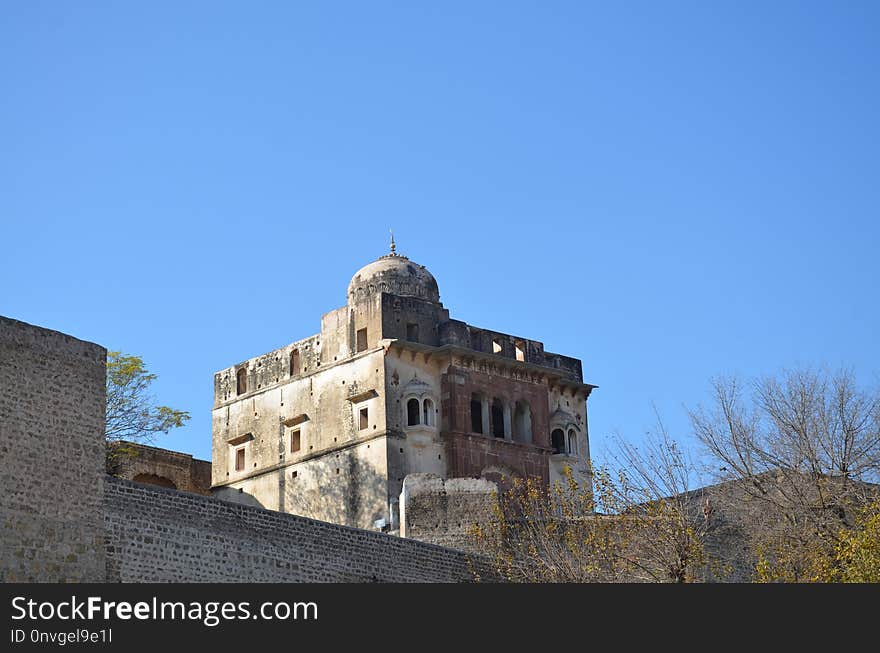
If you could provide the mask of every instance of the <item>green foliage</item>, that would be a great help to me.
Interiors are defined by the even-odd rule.
[[[157,376],[147,370],[141,357],[123,354],[118,351],[109,351],[106,368],[106,420],[105,433],[108,445],[108,470],[112,473],[119,470],[122,460],[132,454],[131,447],[127,447],[119,441],[148,442],[158,433],[168,433],[171,429],[182,426],[191,417],[188,412],[157,404],[149,388]]]

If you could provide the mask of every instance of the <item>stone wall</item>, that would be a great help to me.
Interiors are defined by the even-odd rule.
[[[467,551],[475,548],[470,531],[475,524],[484,524],[493,519],[497,500],[497,484],[482,478],[463,478],[443,479],[435,474],[409,474],[405,479],[400,500],[400,536]]]
[[[0,316],[0,449],[2,488],[0,495],[0,581],[95,582],[104,580],[103,527],[101,509],[104,487],[105,354],[105,348],[56,332]]]
[[[127,441],[110,443],[116,453],[112,457],[115,468],[114,476],[143,483],[156,485],[204,495],[211,495],[211,462],[194,458],[191,454],[184,453]]]
[[[107,540],[107,580],[116,582],[467,582],[474,578],[468,556],[463,552],[384,534],[316,521],[306,518],[112,478],[105,482],[105,513]],[[477,566],[482,579],[492,577],[486,568]]]
[[[444,436],[447,447],[447,477],[479,476],[488,467],[506,468],[522,477],[537,477],[547,484],[549,476],[550,437],[548,407],[548,386],[541,381],[532,380],[535,375],[527,374],[521,379],[490,373],[489,368],[478,363],[470,369],[452,364],[442,378],[442,412]],[[494,398],[499,398],[511,407],[518,401],[524,402],[529,406],[531,442],[518,442],[491,435],[490,417],[491,405]],[[482,398],[482,433],[474,433],[472,426],[471,401],[474,395]]]

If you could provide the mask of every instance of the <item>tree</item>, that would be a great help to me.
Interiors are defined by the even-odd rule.
[[[755,507],[747,526],[756,561],[756,573],[758,580],[805,581],[818,579],[816,568],[840,568],[837,552],[846,534],[854,529],[857,512],[878,496],[876,483],[880,475],[880,395],[858,388],[851,371],[827,372],[800,368],[751,382],[751,397],[744,397],[745,385],[736,379],[714,379],[713,406],[689,412],[695,434],[718,465],[719,477],[732,483],[731,501]]]
[[[705,561],[703,543],[708,522],[688,492],[692,467],[683,449],[671,438],[658,420],[659,432],[649,436],[642,449],[619,439],[615,453],[606,465],[594,468],[592,487],[579,487],[568,468],[564,482],[545,487],[536,479],[515,480],[511,488],[501,493],[493,521],[475,526],[473,532],[477,547],[492,558],[499,574],[515,582],[689,582],[701,579]]]
[[[167,433],[173,428],[182,426],[191,417],[188,412],[158,405],[149,390],[157,376],[147,370],[142,357],[124,354],[118,351],[108,351],[106,370],[106,416],[105,435],[107,442],[107,467],[110,474],[118,474],[125,463],[133,455],[133,449],[124,443],[131,442],[148,442],[158,433]]]
[[[835,557],[836,564],[830,567],[827,576],[818,575],[818,580],[860,583],[880,583],[880,501],[876,501],[863,509],[857,517],[855,527],[850,530],[843,529],[840,534]]]

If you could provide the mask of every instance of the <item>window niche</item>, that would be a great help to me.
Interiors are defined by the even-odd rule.
[[[532,442],[532,435],[531,412],[530,405],[524,401],[516,401],[514,408],[514,416],[513,414],[514,428],[513,439],[519,442],[528,443]]]
[[[565,434],[563,430],[557,428],[552,431],[551,436],[551,446],[554,454],[561,454],[566,453]]]
[[[406,340],[412,342],[419,343],[419,323],[407,323],[406,328]]]
[[[423,408],[424,418],[423,423],[427,426],[433,427],[437,424],[435,419],[436,413],[434,403],[431,398],[424,398]]]
[[[471,425],[471,432],[476,433],[483,434],[482,398],[476,394],[472,394],[470,405]]]
[[[407,401],[407,426],[415,426],[420,424],[420,401],[416,398],[412,398]]]
[[[491,407],[491,432],[494,437],[501,439],[505,438],[504,411],[503,402],[498,398],[494,398]]]

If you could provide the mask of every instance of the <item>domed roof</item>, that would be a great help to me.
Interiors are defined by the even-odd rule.
[[[439,303],[439,291],[437,282],[431,273],[423,266],[411,261],[405,256],[396,253],[396,247],[392,236],[390,253],[368,264],[357,271],[349,283],[348,292],[349,304],[383,292],[404,296],[411,296]]]

